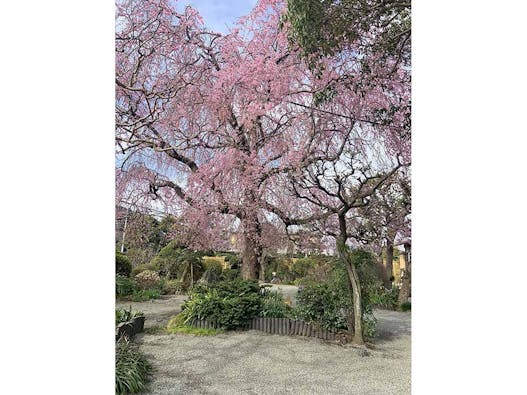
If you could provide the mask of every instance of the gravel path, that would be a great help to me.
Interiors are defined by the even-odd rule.
[[[116,308],[122,308],[127,309],[131,306],[135,310],[142,311],[145,315],[146,318],[145,323],[145,328],[149,328],[157,326],[166,326],[170,318],[180,312],[182,304],[187,297],[186,295],[164,295],[159,299],[140,302],[116,301]]]
[[[313,339],[265,334],[257,331],[232,332],[210,337],[199,337],[181,334],[167,335],[139,334],[135,340],[156,368],[149,393],[162,395],[175,394],[368,394],[382,395],[410,394],[411,358],[411,315],[407,313],[379,310],[374,313],[378,319],[378,334],[371,345],[367,356],[363,356],[363,350],[348,346],[340,346]],[[165,325],[170,317],[178,312],[185,296],[173,296],[154,301],[135,303],[117,303],[121,307],[132,306],[145,312],[147,318],[145,327]]]

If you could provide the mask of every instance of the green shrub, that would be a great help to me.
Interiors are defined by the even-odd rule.
[[[116,286],[116,295],[119,296],[125,296],[133,294],[134,292],[137,288],[136,284],[133,279],[123,276],[118,275],[116,278],[115,282]]]
[[[401,311],[406,312],[406,311],[410,311],[411,309],[411,302],[405,302],[403,303],[402,303],[400,307]]]
[[[308,284],[297,297],[297,305],[293,312],[296,317],[308,321],[313,322],[326,329],[334,328],[349,329],[353,321],[353,297],[349,286],[347,270],[345,264],[336,259],[333,263],[333,268],[327,280],[319,284]],[[374,301],[378,300],[381,283],[378,277],[374,257],[369,252],[362,250],[352,250],[350,254],[350,259],[357,269],[361,286],[363,313],[362,319],[363,323],[363,334],[367,337],[372,337],[375,332],[376,320],[373,314]]]
[[[269,281],[273,278],[272,273],[275,272],[277,276],[281,281],[283,283],[291,283],[294,279],[294,275],[291,273],[289,265],[291,264],[291,259],[286,257],[266,257],[265,261],[265,280]]]
[[[156,257],[150,262],[158,271],[160,275],[168,278],[169,279],[180,279],[190,284],[190,265],[192,265],[193,278],[194,282],[198,281],[204,271],[202,259],[203,253],[201,252],[195,252],[183,247],[176,242],[172,241],[160,251]]]
[[[132,301],[137,302],[146,301],[152,299],[156,299],[160,297],[161,293],[158,289],[142,289],[137,291],[132,294]]]
[[[132,270],[132,265],[130,261],[127,256],[121,253],[116,251],[116,274],[119,275],[127,277],[131,275],[130,274]]]
[[[160,286],[161,279],[158,273],[150,270],[146,270],[135,276],[135,280],[139,288],[143,290],[148,289],[159,288]]]
[[[323,328],[330,329],[336,328],[341,329],[347,328],[347,322],[343,310],[349,307],[349,301],[343,300],[333,288],[326,282],[321,284],[307,286],[297,297],[297,305],[293,312],[296,318],[309,322],[315,323]]]
[[[222,328],[229,329],[233,329],[247,325],[251,319],[259,314],[261,310],[263,297],[260,292],[260,288],[257,282],[253,280],[238,280],[224,281],[208,285],[201,284],[193,287],[189,295],[189,299],[184,303],[183,307],[182,316],[187,324],[195,319],[203,320],[216,321]]]
[[[363,335],[368,338],[373,338],[376,332],[377,323],[377,319],[373,316],[374,315],[369,313],[364,315],[363,316]]]
[[[115,311],[116,321],[116,325],[120,323],[129,321],[137,317],[144,317],[144,313],[140,311],[132,310],[132,309],[131,305],[128,310],[124,309],[116,309]]]
[[[157,271],[157,270],[154,264],[150,263],[146,263],[148,264],[141,264],[134,267],[133,268],[131,272],[131,276],[134,277],[138,274],[144,271],[148,270],[153,271]]]
[[[215,273],[219,276],[222,272],[223,271],[223,267],[221,262],[222,261],[217,258],[211,258],[205,257],[207,258],[203,258],[203,267],[205,271],[210,271]]]
[[[282,295],[276,292],[272,292],[268,290],[266,290],[263,295],[262,306],[259,316],[264,317],[281,318],[285,318],[290,316],[292,309],[284,301]]]
[[[307,276],[311,270],[315,268],[316,264],[313,258],[308,257],[304,257],[306,258],[301,258],[294,260],[291,266],[291,272],[295,279]]]
[[[373,288],[369,290],[369,298],[372,305],[376,307],[381,308],[393,310],[397,307],[398,303],[398,299],[399,289],[396,287],[392,287],[391,289],[387,289],[383,286],[381,286],[376,289]]]
[[[132,343],[125,340],[119,340],[116,345],[115,386],[116,394],[121,395],[141,393],[146,389],[146,385],[150,378],[152,370],[152,366],[147,360],[145,356],[139,352],[136,346]]]
[[[177,295],[182,293],[183,291],[183,285],[181,281],[177,280],[165,280],[162,289],[162,294],[169,295]]]
[[[225,269],[227,270],[223,270],[220,276],[219,280],[222,281],[229,281],[237,279],[241,278],[240,277],[240,273],[239,269]]]
[[[202,282],[209,283],[213,283],[219,281],[223,270],[223,265],[222,267],[221,259],[215,258],[203,258],[203,264],[205,271],[202,276],[200,280]]]

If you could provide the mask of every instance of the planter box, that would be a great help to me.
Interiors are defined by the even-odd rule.
[[[118,324],[116,328],[116,340],[118,340],[122,337],[127,337],[130,341],[138,333],[142,332],[144,328],[145,317],[136,317],[132,319],[132,320]]]

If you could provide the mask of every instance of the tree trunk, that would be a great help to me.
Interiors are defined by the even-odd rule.
[[[262,249],[260,241],[260,234],[261,232],[260,225],[256,216],[252,216],[251,218],[242,220],[243,230],[243,247],[242,256],[241,275],[243,279],[259,279],[260,260],[262,253]]]
[[[411,244],[404,244],[404,253],[406,266],[405,267],[404,275],[402,279],[402,285],[399,294],[398,301],[399,307],[403,303],[407,302],[410,296],[411,288]]]
[[[263,282],[265,282],[265,271],[266,267],[265,266],[266,255],[267,254],[263,253],[262,254],[259,258],[259,280]]]
[[[394,249],[393,242],[390,238],[386,238],[386,274],[385,278],[384,285],[386,288],[391,289],[392,287],[393,269],[393,263]]]
[[[359,345],[364,345],[362,318],[362,312],[361,289],[359,278],[356,268],[350,260],[345,242],[346,242],[346,236],[341,236],[338,242],[338,248],[339,256],[346,265],[349,282],[351,285],[353,297],[354,326],[353,331],[353,343]]]

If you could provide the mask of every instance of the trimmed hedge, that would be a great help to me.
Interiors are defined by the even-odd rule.
[[[130,261],[127,256],[120,252],[116,251],[116,274],[122,276],[129,277],[131,273],[132,269],[132,265]]]

